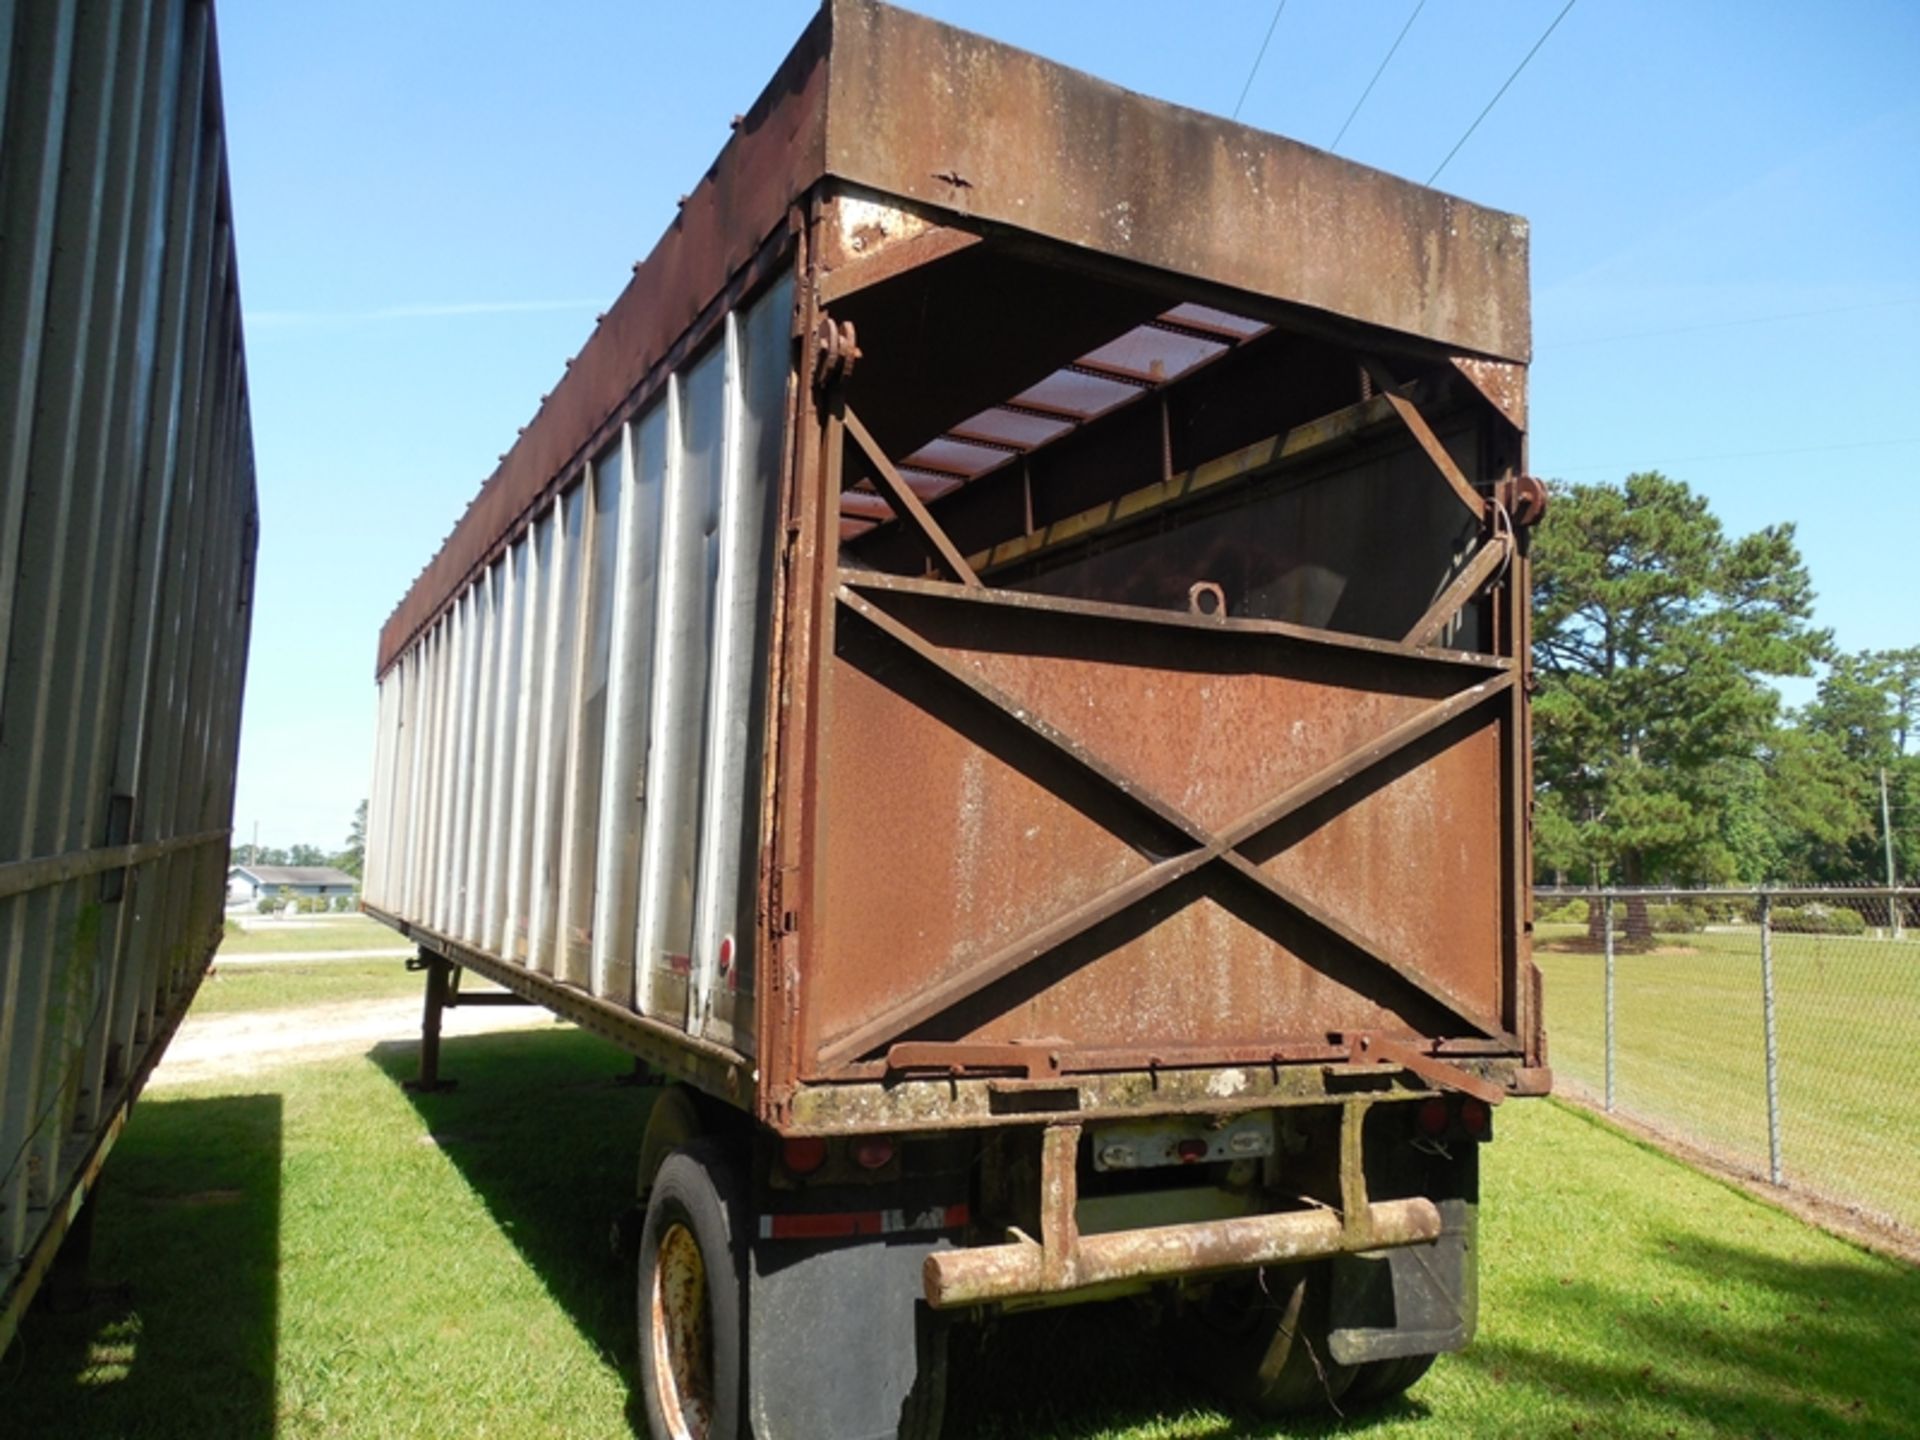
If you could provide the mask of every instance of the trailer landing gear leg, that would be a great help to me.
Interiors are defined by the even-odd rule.
[[[420,1067],[418,1078],[403,1083],[403,1088],[414,1093],[428,1093],[450,1090],[457,1084],[454,1080],[441,1078],[439,1068],[442,1015],[450,1003],[455,967],[449,960],[422,950],[417,959],[407,961],[408,969],[425,971],[426,978],[420,1052]]]
[[[60,1314],[79,1313],[88,1307],[95,1295],[89,1277],[99,1189],[97,1184],[87,1192],[83,1205],[57,1248],[38,1298],[47,1310]]]
[[[657,1072],[643,1059],[635,1057],[630,1070],[615,1077],[612,1084],[621,1087],[663,1087],[667,1082],[666,1077]]]

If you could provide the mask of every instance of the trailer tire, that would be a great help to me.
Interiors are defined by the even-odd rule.
[[[1424,1376],[1433,1364],[1437,1356],[1429,1354],[1406,1356],[1377,1361],[1364,1362],[1354,1367],[1354,1376],[1341,1400],[1347,1408],[1373,1406],[1397,1398]]]
[[[1331,1408],[1344,1398],[1356,1369],[1333,1361],[1328,1348],[1327,1304],[1331,1278],[1324,1264],[1289,1270],[1270,1270],[1215,1282],[1181,1317],[1181,1348],[1188,1370],[1227,1398],[1264,1416],[1296,1415]]]
[[[661,1164],[650,1193],[643,1227],[638,1269],[639,1375],[642,1405],[653,1440],[748,1440],[744,1416],[746,1209],[736,1167],[723,1144],[704,1138],[671,1153]]]

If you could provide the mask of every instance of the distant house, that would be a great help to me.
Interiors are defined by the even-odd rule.
[[[322,898],[330,901],[336,896],[351,896],[357,891],[357,881],[344,871],[328,866],[299,866],[235,865],[229,869],[227,900],[229,906],[251,904],[264,897],[286,895],[295,899]]]

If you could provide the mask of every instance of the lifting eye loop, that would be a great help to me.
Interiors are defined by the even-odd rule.
[[[1223,591],[1217,583],[1208,581],[1198,581],[1191,586],[1188,593],[1189,610],[1195,615],[1207,618],[1225,618],[1227,614],[1227,602]]]

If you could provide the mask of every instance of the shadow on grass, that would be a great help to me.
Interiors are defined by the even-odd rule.
[[[1182,1440],[1234,1440],[1257,1436],[1366,1436],[1385,1425],[1418,1422],[1430,1413],[1416,1393],[1351,1415],[1294,1418],[1281,1422],[1220,1410],[1217,1397],[1182,1372],[1170,1358],[1169,1336],[1138,1303],[1117,1302],[1011,1315],[982,1331],[960,1330],[954,1340],[947,1440],[1077,1440],[1132,1432],[1159,1437],[1175,1416]]]
[[[25,1437],[227,1437],[262,1440],[275,1434],[282,1104],[278,1094],[198,1099],[144,1098],[104,1168],[91,1264],[86,1308],[66,1314],[36,1303],[0,1366],[0,1433]]]
[[[1716,1435],[1801,1440],[1827,1436],[1879,1440],[1920,1440],[1920,1349],[1912,1325],[1920,1313],[1920,1271],[1880,1260],[1798,1261],[1678,1228],[1648,1248],[1596,1255],[1590,1278],[1530,1277],[1495,1298],[1509,1336],[1528,1315],[1552,1318],[1543,1340],[1484,1339],[1462,1355],[1442,1358],[1435,1376],[1392,1404],[1345,1416],[1268,1421],[1221,1413],[1169,1369],[1162,1335],[1124,1304],[1010,1317],[978,1344],[962,1336],[957,1346],[951,1440],[1085,1440],[1096,1435],[1165,1435],[1173,1416],[1183,1438],[1359,1436],[1382,1430],[1451,1436],[1582,1432],[1621,1436]],[[1428,1408],[1429,1386],[1445,1399]]]
[[[1913,1328],[1920,1311],[1920,1270],[1877,1259],[1808,1263],[1750,1249],[1721,1238],[1679,1230],[1638,1254],[1628,1247],[1571,1284],[1541,1276],[1525,1283],[1517,1304],[1586,1313],[1615,1334],[1618,1349],[1648,1360],[1601,1364],[1551,1347],[1507,1340],[1480,1344],[1463,1359],[1496,1383],[1605,1404],[1611,1398],[1630,1400],[1642,1411],[1692,1434],[1704,1425],[1726,1435],[1788,1437],[1848,1436],[1892,1440],[1920,1440],[1920,1343]],[[1672,1286],[1644,1284],[1648,1273],[1672,1277]]]
[[[631,1385],[637,1324],[631,1277],[611,1248],[611,1224],[634,1202],[639,1151],[647,1113],[658,1090],[616,1083],[632,1066],[624,1052],[582,1031],[557,1027],[449,1038],[442,1042],[441,1074],[458,1082],[452,1091],[407,1094],[429,1133],[578,1328]],[[418,1042],[381,1042],[368,1057],[396,1086],[415,1077],[418,1066]]]

